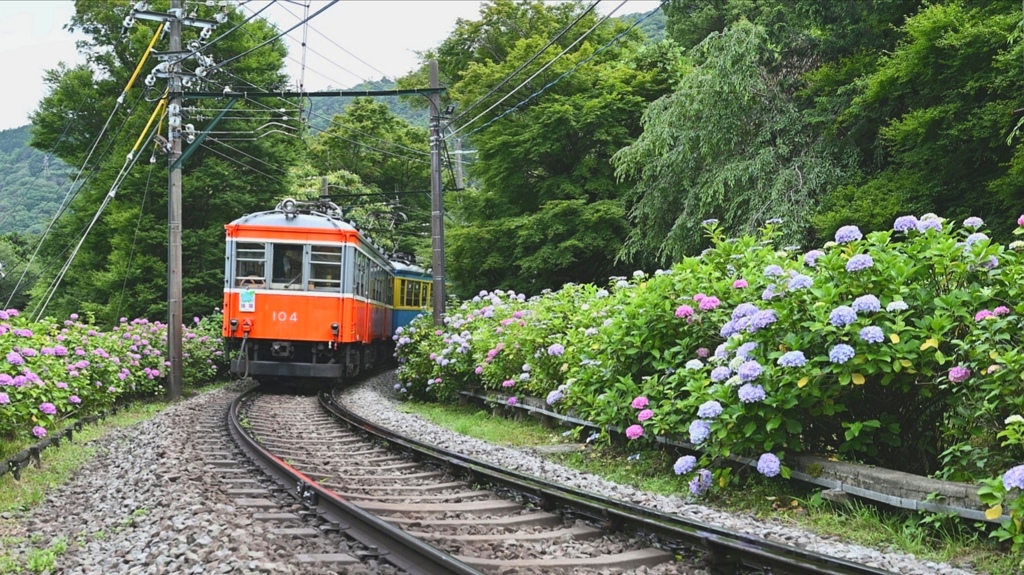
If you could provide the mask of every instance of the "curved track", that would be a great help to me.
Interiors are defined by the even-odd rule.
[[[250,394],[235,401],[230,411],[232,431],[256,460],[316,512],[343,526],[360,541],[380,549],[380,559],[414,573],[599,573],[761,573],[881,575],[887,572],[672,516],[539,480],[397,435],[345,410],[327,393],[317,398]]]

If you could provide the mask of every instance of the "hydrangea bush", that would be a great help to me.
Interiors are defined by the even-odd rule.
[[[33,437],[41,438],[60,428],[63,420],[99,412],[110,407],[118,400],[165,394],[168,362],[165,356],[167,330],[164,324],[141,319],[130,321],[124,318],[109,331],[101,331],[75,314],[60,324],[31,322],[16,310],[0,311],[0,438]],[[196,319],[183,330],[183,359],[186,381],[193,385],[211,381],[224,367],[218,317]]]
[[[990,240],[980,219],[971,217],[960,224],[930,214],[897,218],[892,230],[864,234],[855,226],[844,226],[820,250],[776,245],[777,223],[770,222],[756,235],[728,239],[714,220],[704,222],[711,248],[666,270],[613,279],[607,288],[574,284],[530,298],[510,292],[484,292],[448,311],[445,329],[435,329],[425,317],[398,335],[401,395],[452,400],[460,389],[479,386],[510,396],[544,396],[553,408],[626,431],[630,441],[645,442],[663,435],[698,445],[703,456],[675,464],[676,471],[691,477],[690,490],[697,495],[711,487],[710,468],[727,482],[730,471],[715,464],[728,455],[753,458],[763,476],[788,476],[786,453],[822,453],[905,471],[967,481],[1009,473],[1024,461],[1024,445],[1002,441],[1008,417],[1024,413],[1022,331],[1024,276],[1021,241],[1004,246]],[[1004,492],[1017,489],[1014,474]]]

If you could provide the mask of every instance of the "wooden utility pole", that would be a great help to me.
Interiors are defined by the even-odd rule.
[[[180,60],[176,58],[170,62],[168,117],[168,133],[171,149],[168,155],[169,165],[168,230],[168,359],[170,363],[168,382],[168,395],[171,400],[181,399],[183,392],[182,315],[182,257],[181,228],[182,178],[181,167],[177,160],[181,156],[182,104],[182,82]],[[171,15],[169,34],[169,50],[171,54],[180,53],[182,48],[181,36],[183,11],[182,0],[171,0]]]

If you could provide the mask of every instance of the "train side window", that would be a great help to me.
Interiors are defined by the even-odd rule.
[[[354,295],[361,297],[367,297],[367,258],[363,253],[356,251],[356,263],[354,277]]]
[[[303,289],[302,276],[303,246],[292,244],[273,244],[273,259],[271,288],[298,290]]]
[[[324,246],[312,245],[310,255],[310,285],[311,289],[338,292],[341,288],[342,252],[342,246]]]
[[[236,266],[235,271],[235,282],[237,287],[254,288],[260,288],[265,287],[266,246],[262,243],[241,242],[236,244],[235,251]]]

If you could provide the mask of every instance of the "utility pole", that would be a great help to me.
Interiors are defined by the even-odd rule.
[[[170,363],[169,384],[169,400],[181,399],[183,392],[182,311],[182,246],[181,242],[182,184],[181,166],[177,161],[181,154],[182,100],[182,80],[180,59],[176,58],[171,61],[169,70],[168,135],[171,146],[169,154],[168,241],[168,358]],[[182,18],[184,14],[181,0],[171,0],[171,18],[169,30],[169,50],[172,55],[182,52]]]
[[[455,159],[455,190],[464,190],[464,188],[462,154],[462,138],[457,136],[454,140],[455,153],[454,151]]]
[[[434,326],[443,326],[445,298],[445,278],[443,211],[443,205],[441,191],[441,125],[440,94],[436,91],[429,94],[430,104],[431,191],[432,261],[433,296],[432,301]],[[434,89],[439,88],[438,63],[432,59],[429,63],[429,76],[430,88]]]

